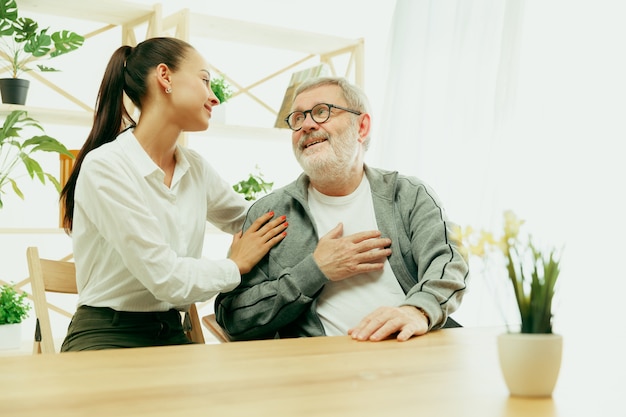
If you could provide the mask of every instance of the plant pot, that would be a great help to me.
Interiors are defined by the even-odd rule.
[[[504,379],[511,395],[529,397],[547,397],[551,396],[557,381],[561,365],[562,351],[562,336],[557,334],[541,334],[507,333],[498,336],[498,351],[500,364]]]
[[[0,350],[19,349],[21,345],[21,323],[15,323],[13,324],[6,324],[0,325]]]
[[[30,82],[29,80],[14,78],[4,78],[0,80],[0,91],[3,103],[8,104],[16,104],[25,105]]]

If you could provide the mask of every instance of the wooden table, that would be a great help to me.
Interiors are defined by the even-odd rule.
[[[596,368],[597,362],[606,363],[606,357],[584,357],[585,349],[578,351],[564,339],[564,359],[560,377],[553,398],[529,399],[510,397],[499,370],[495,338],[501,329],[481,328],[463,328],[437,331],[402,343],[392,340],[376,343],[352,341],[349,337],[330,337],[233,343],[217,345],[197,345],[28,356],[0,357],[0,417],[52,416],[111,417],[134,416],[328,416],[478,416],[482,417],[499,416],[626,416],[626,409],[620,397],[624,394],[624,370]],[[620,356],[622,346],[603,350],[604,354]]]

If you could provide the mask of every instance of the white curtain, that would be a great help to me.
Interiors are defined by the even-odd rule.
[[[509,122],[516,91],[516,72],[519,50],[523,0],[442,1],[432,0],[397,0],[392,26],[387,91],[380,129],[375,142],[377,160],[368,162],[419,177],[432,185],[444,202],[451,218],[462,224],[489,224],[497,208],[495,198],[500,177],[492,174],[500,170],[499,149]],[[487,288],[481,280],[473,279],[471,294],[455,317],[465,324],[500,324],[502,319]]]
[[[504,1],[498,0],[477,1],[397,0],[390,46],[390,64],[384,110],[375,146],[379,165],[420,177],[432,185],[447,204],[449,212],[460,221],[481,221],[481,214],[491,215],[494,183],[497,179],[491,175],[497,163],[496,146],[505,128],[515,94],[516,78],[514,69],[518,58],[518,44],[523,0]],[[456,202],[473,201],[470,205]]]
[[[626,172],[624,157],[626,106],[626,3],[618,0],[444,0],[397,0],[390,46],[387,92],[368,163],[418,176],[432,185],[441,197],[451,218],[460,224],[499,229],[503,209],[512,209],[525,220],[528,228],[541,243],[565,247],[554,329],[564,332],[610,324],[612,317],[622,315],[616,297],[626,289],[626,274],[621,266],[626,233],[624,187]],[[478,276],[474,277],[460,315],[470,315],[469,323],[487,324],[493,317],[483,306],[489,299]]]

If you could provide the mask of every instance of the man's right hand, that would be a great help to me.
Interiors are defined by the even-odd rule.
[[[328,279],[335,281],[339,281],[361,273],[382,270],[387,257],[391,255],[391,240],[387,238],[381,238],[381,232],[376,230],[357,233],[343,237],[343,224],[339,224],[320,239],[314,252],[313,257],[318,266]]]

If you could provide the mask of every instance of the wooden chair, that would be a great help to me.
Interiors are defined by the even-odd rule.
[[[226,343],[231,342],[230,338],[223,328],[217,323],[215,314],[210,314],[202,317],[202,321],[205,326],[217,340],[221,343]]]
[[[68,294],[77,294],[76,277],[75,264],[73,262],[44,259],[39,258],[38,247],[27,247],[27,258],[32,291],[32,295],[36,316],[36,325],[35,340],[33,352],[35,354],[42,353],[47,354],[56,352],[54,343],[49,315],[49,308],[46,296],[46,292],[52,292]]]
[[[196,304],[191,304],[188,312],[184,313],[183,325],[187,336],[193,343],[205,344],[204,336],[202,330],[202,328],[197,310]]]
[[[27,258],[36,317],[35,341],[33,350],[33,354],[44,353],[56,353],[49,315],[49,307],[46,296],[46,292],[52,292],[68,294],[77,294],[75,262],[45,259],[39,258],[38,247],[28,247],[27,252]],[[192,304],[188,312],[184,314],[183,321],[188,338],[195,343],[205,343],[204,336],[195,304]]]

